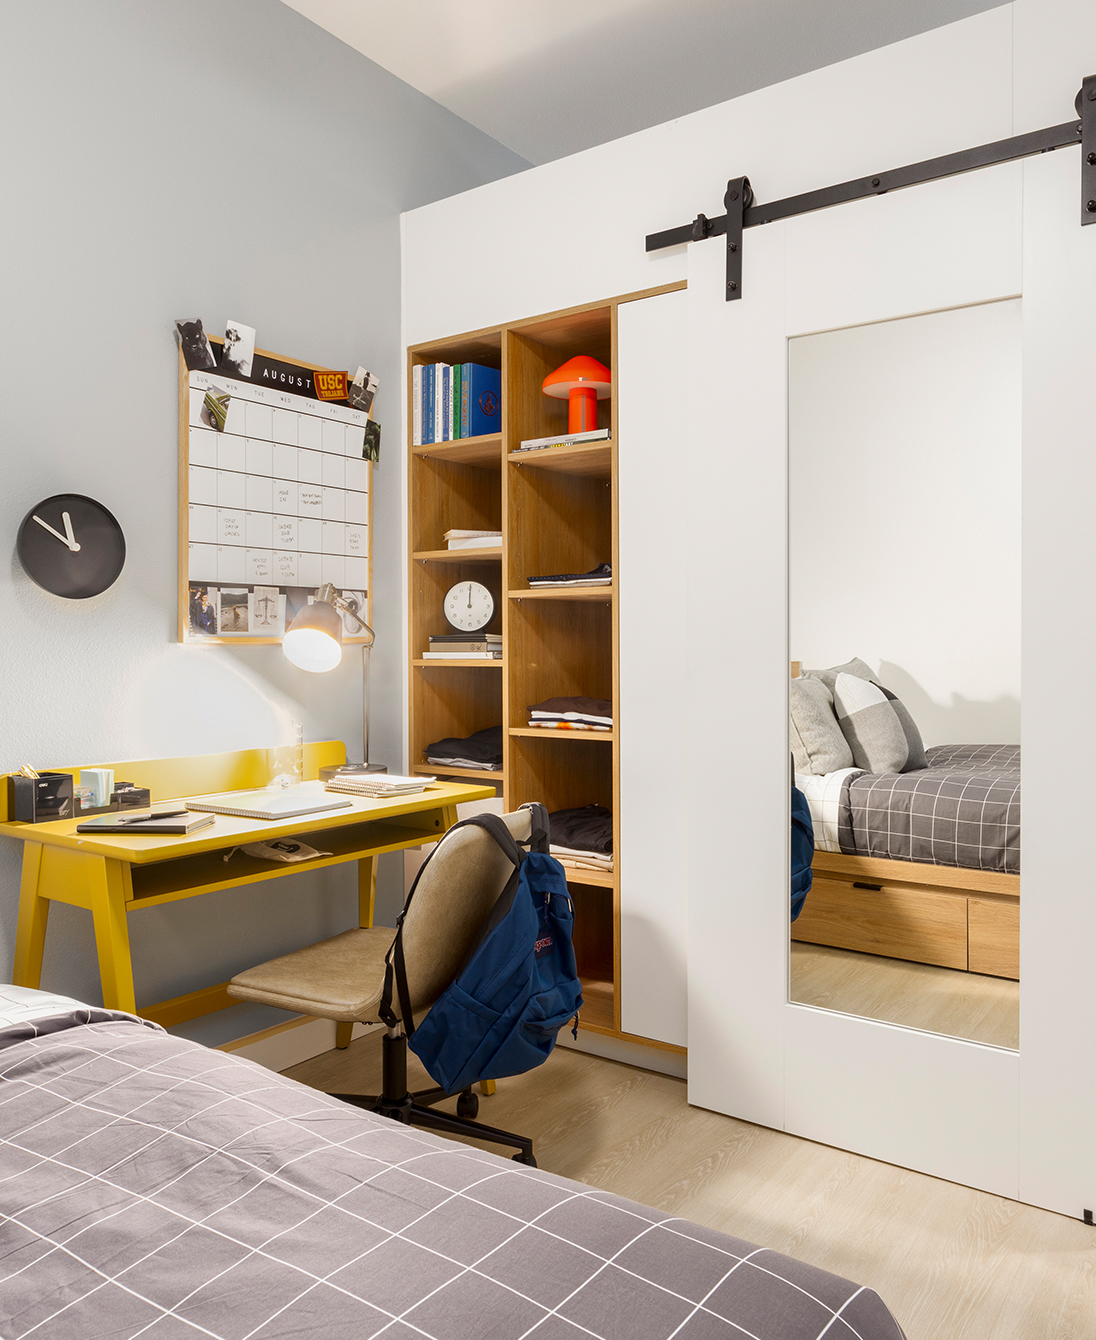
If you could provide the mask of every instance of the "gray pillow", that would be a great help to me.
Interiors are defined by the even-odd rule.
[[[902,724],[882,688],[869,680],[853,674],[841,673],[835,678],[834,701],[837,718],[851,749],[856,766],[872,773],[901,773],[906,769],[909,752]]]
[[[789,690],[790,720],[790,737],[795,769],[799,773],[819,775],[853,766],[853,754],[834,713],[830,691],[818,679],[791,679]]]
[[[868,681],[880,688],[890,703],[903,729],[907,746],[907,761],[902,771],[908,771],[927,768],[928,764],[922,737],[917,726],[905,705],[888,689],[880,683],[868,665],[859,658],[853,658],[849,663],[828,669],[804,671],[804,675],[820,680],[834,694],[837,677],[842,674],[848,674]]]

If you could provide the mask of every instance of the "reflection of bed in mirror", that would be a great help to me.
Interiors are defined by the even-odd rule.
[[[808,798],[815,830],[814,881],[803,911],[792,926],[792,940],[1016,980],[1019,976],[1020,746],[940,746],[924,750],[926,766],[881,774],[850,766],[819,775],[801,773],[797,762],[796,783]]]

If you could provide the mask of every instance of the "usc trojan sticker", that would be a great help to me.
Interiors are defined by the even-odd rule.
[[[317,371],[313,373],[314,383],[318,397],[323,400],[339,400],[347,398],[347,375],[345,371]]]

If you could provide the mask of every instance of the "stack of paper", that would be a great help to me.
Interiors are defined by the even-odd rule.
[[[419,776],[415,777],[378,773],[363,773],[359,774],[342,774],[325,781],[325,790],[371,798],[386,798],[419,793],[436,780],[434,776]]]
[[[451,529],[444,534],[448,550],[470,548],[502,548],[502,531]]]

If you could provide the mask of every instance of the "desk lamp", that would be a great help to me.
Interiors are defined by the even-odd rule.
[[[296,616],[282,639],[283,652],[289,661],[305,671],[320,673],[330,671],[340,664],[342,657],[342,614],[348,615],[360,626],[367,638],[362,648],[363,658],[363,763],[346,765],[323,771],[331,773],[387,772],[387,765],[369,764],[370,692],[370,651],[376,635],[347,601],[338,595],[333,584],[327,583],[319,587],[312,603],[305,606]]]

